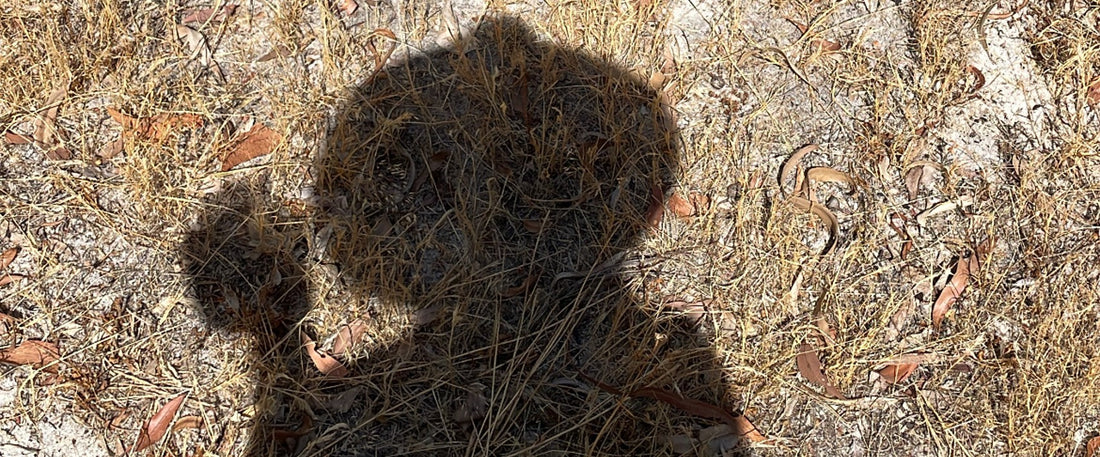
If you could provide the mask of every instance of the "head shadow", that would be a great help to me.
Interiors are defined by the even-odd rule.
[[[183,247],[194,289],[212,327],[250,335],[255,342],[255,364],[275,374],[260,375],[249,455],[290,455],[279,426],[307,421],[313,424],[295,447],[299,455],[334,455],[567,453],[629,455],[668,452],[660,438],[700,422],[668,407],[655,417],[647,400],[621,401],[580,378],[579,372],[614,386],[665,386],[706,401],[730,405],[712,349],[688,321],[659,313],[660,303],[649,303],[643,280],[645,264],[634,249],[652,227],[646,217],[677,177],[678,134],[657,93],[637,76],[588,54],[551,45],[512,17],[486,19],[456,46],[392,64],[349,93],[311,169],[319,205],[309,214],[297,214],[273,202],[257,201],[247,189],[265,185],[260,178],[222,193]],[[351,374],[339,380],[319,375],[301,349],[300,332],[319,340],[321,324],[342,313],[344,322],[359,318],[369,321],[364,340],[343,356]],[[341,397],[345,406],[323,401],[326,396]]]

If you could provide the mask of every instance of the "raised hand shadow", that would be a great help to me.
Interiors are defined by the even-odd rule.
[[[677,175],[678,135],[657,93],[632,73],[583,52],[554,46],[512,17],[487,18],[455,47],[392,63],[350,94],[311,169],[318,205],[309,214],[254,198],[267,183],[258,175],[211,199],[211,209],[183,247],[194,289],[213,328],[253,340],[258,387],[251,419],[249,455],[565,455],[641,455],[673,453],[664,437],[716,424],[647,399],[630,399],[607,392],[606,385],[630,391],[645,386],[666,388],[711,403],[735,407],[709,343],[692,322],[660,311],[660,298],[649,297],[643,281],[650,264],[636,248],[653,228],[647,218]],[[338,379],[318,373],[302,349],[302,333],[319,341],[356,317],[368,322],[364,337],[344,359],[350,374]],[[312,424],[297,438],[291,424]]]

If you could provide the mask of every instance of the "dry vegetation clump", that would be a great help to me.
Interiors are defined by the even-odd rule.
[[[1100,277],[1100,9],[1085,2],[919,2],[775,1],[379,2],[345,0],[270,4],[199,2],[9,5],[0,7],[0,357],[0,455],[33,447],[54,454],[289,455],[877,455],[904,451],[916,455],[1086,455],[1100,446]]]

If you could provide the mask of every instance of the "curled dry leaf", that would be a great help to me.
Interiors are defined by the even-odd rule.
[[[822,39],[814,39],[811,43],[818,52],[825,53],[838,52],[843,48],[840,44],[830,40]]]
[[[231,149],[227,152],[222,160],[222,171],[227,171],[248,160],[271,153],[281,140],[281,135],[262,124],[257,123],[237,141]]]
[[[27,340],[17,345],[0,350],[0,362],[21,365],[30,365],[37,369],[45,367],[46,372],[57,373],[57,365],[52,363],[56,361],[60,358],[60,353],[56,344],[38,340]]]
[[[807,343],[802,343],[799,348],[799,352],[796,358],[796,363],[799,373],[808,380],[824,388],[827,394],[838,399],[845,399],[845,396],[835,387],[829,381],[823,370],[822,364],[815,348],[811,345]]]
[[[58,110],[61,103],[67,94],[68,86],[67,83],[51,91],[47,99],[45,112],[39,116],[35,123],[36,125],[33,135],[34,141],[44,148],[51,148],[55,143],[54,139],[57,129],[56,125]]]
[[[350,349],[362,336],[368,327],[366,322],[360,319],[357,319],[352,322],[341,327],[333,343],[333,347],[332,352],[338,356],[345,355],[346,351]]]
[[[359,7],[358,3],[354,0],[341,0],[339,8],[341,12],[347,15],[352,15]]]
[[[186,45],[192,54],[192,58],[197,58],[199,63],[204,67],[213,69],[219,77],[224,80],[224,76],[220,68],[214,60],[206,39],[203,34],[192,28],[185,25],[176,25],[175,30],[176,38],[181,42]]]
[[[538,277],[540,276],[540,272],[536,270],[528,274],[523,283],[513,287],[504,290],[500,295],[504,298],[508,298],[520,295],[526,292],[537,283]]]
[[[453,418],[456,423],[463,424],[470,423],[481,419],[485,417],[488,411],[488,401],[484,394],[485,386],[475,382],[469,389],[465,400],[454,412]]]
[[[1088,86],[1088,88],[1086,97],[1088,104],[1094,106],[1100,104],[1100,79],[1097,79]]]
[[[829,230],[830,235],[825,247],[820,255],[828,255],[834,251],[839,235],[839,222],[833,213],[826,207],[818,203],[799,197],[791,197],[787,200],[801,210],[811,212],[819,217],[826,225]]]
[[[1086,447],[1085,457],[1098,457],[1098,450],[1100,450],[1100,436],[1096,436],[1098,437],[1094,437],[1087,442]]]
[[[26,278],[24,275],[16,274],[4,274],[0,276],[0,286],[4,286],[13,282],[20,281]]]
[[[238,6],[234,4],[228,4],[218,8],[202,8],[197,10],[193,10],[187,13],[181,21],[181,23],[186,25],[190,24],[207,22],[208,20],[219,21],[223,21],[234,14]]]
[[[14,260],[17,256],[20,251],[20,247],[15,247],[5,250],[0,256],[0,270],[6,269]]]
[[[186,429],[196,429],[201,427],[203,422],[201,417],[192,415],[183,417],[176,421],[170,430],[174,433]]]
[[[5,140],[8,144],[19,145],[28,144],[32,142],[32,140],[26,136],[10,131],[5,131],[4,136]]]
[[[149,447],[159,441],[165,435],[172,420],[179,408],[185,400],[187,394],[183,393],[167,403],[144,424],[140,432],[137,440],[131,450],[135,452],[139,452]]]
[[[651,190],[650,201],[645,215],[646,221],[651,228],[658,229],[663,218],[664,208],[664,192],[659,183],[652,183]]]
[[[968,65],[967,71],[973,75],[974,75],[976,81],[975,82],[974,86],[971,90],[971,94],[977,93],[986,83],[986,79],[983,73],[976,67],[972,65]]]
[[[796,169],[804,157],[818,148],[817,144],[808,144],[796,150],[781,168],[778,183],[782,192],[786,195],[791,194],[786,189],[785,183],[793,176]]]
[[[943,289],[933,305],[932,314],[933,327],[939,328],[946,314],[953,304],[961,295],[968,283],[972,266],[976,269],[978,262],[976,253],[964,259],[960,258],[957,263],[954,274],[950,280]]]
[[[689,201],[681,196],[679,192],[674,192],[669,198],[667,204],[668,208],[676,215],[682,218],[686,218],[695,215],[695,206]]]
[[[895,384],[903,381],[911,375],[920,364],[914,363],[900,363],[898,364],[890,364],[883,368],[878,370],[878,374],[889,384]]]
[[[337,378],[345,377],[349,374],[349,370],[338,360],[332,357],[317,351],[315,342],[303,333],[302,340],[304,348],[318,370],[325,375]]]

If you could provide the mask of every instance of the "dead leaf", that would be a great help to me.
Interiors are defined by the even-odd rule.
[[[338,356],[345,355],[346,351],[352,347],[361,337],[368,327],[367,323],[359,318],[349,324],[342,326],[338,332],[333,344],[332,352]]]
[[[0,270],[6,269],[14,260],[17,256],[20,251],[20,247],[15,247],[5,250],[0,256]]]
[[[811,345],[807,343],[802,343],[799,348],[799,352],[796,358],[796,363],[799,373],[809,381],[824,388],[827,394],[838,399],[845,399],[845,396],[835,387],[829,381],[823,370],[822,364],[815,348]]]
[[[828,255],[834,251],[839,235],[839,224],[834,214],[826,207],[818,203],[799,197],[791,197],[787,200],[801,210],[811,212],[818,216],[826,225],[830,232],[830,236],[825,247],[820,255]]]
[[[277,43],[266,53],[255,60],[258,62],[265,62],[279,58],[286,58],[294,55],[294,51],[282,43]]]
[[[825,54],[833,52],[837,52],[841,50],[842,46],[838,43],[834,42],[830,40],[822,39],[815,39],[810,42],[816,49],[817,51]]]
[[[23,280],[25,277],[24,275],[16,274],[4,274],[0,276],[0,286],[4,286],[10,283]]]
[[[924,166],[917,166],[909,169],[906,173],[904,180],[908,194],[908,198],[910,202],[914,201],[918,197],[919,187],[924,174]]]
[[[957,263],[955,271],[951,279],[943,289],[935,302],[933,306],[932,314],[933,326],[938,329],[946,314],[953,304],[961,295],[968,283],[972,264],[975,268],[978,262],[976,253],[965,259],[960,258]]]
[[[159,441],[166,433],[169,426],[177,411],[184,401],[187,394],[183,393],[167,403],[143,425],[138,438],[131,450],[134,452],[139,452],[149,447]]]
[[[354,0],[342,0],[339,7],[340,11],[346,15],[352,15],[359,7],[358,3]]]
[[[163,113],[148,118],[136,118],[109,107],[107,111],[111,118],[122,126],[123,130],[120,138],[106,145],[97,154],[106,159],[112,158],[122,151],[127,140],[144,140],[159,144],[163,144],[181,130],[201,128],[204,123],[203,118],[197,115],[188,113],[175,114]]]
[[[434,304],[419,310],[414,313],[411,319],[411,323],[415,326],[419,327],[427,325],[435,321],[439,316],[442,307],[438,304]]]
[[[455,411],[453,417],[454,421],[460,424],[470,423],[476,421],[485,417],[488,410],[488,401],[485,397],[484,392],[485,386],[478,383],[473,383],[469,389],[465,400]]]
[[[542,220],[536,219],[527,219],[522,221],[523,227],[529,232],[535,234],[541,233],[544,225]]]
[[[977,93],[986,83],[986,79],[983,73],[976,67],[972,65],[968,65],[967,71],[975,77],[976,81],[974,87],[970,90],[971,94]]]
[[[227,171],[248,160],[268,154],[281,142],[281,135],[262,124],[257,123],[237,141],[233,147],[225,156],[222,161],[222,172]]]
[[[170,430],[174,433],[186,429],[196,429],[201,427],[203,422],[202,417],[192,415],[183,417],[176,421]]]
[[[228,4],[218,8],[204,8],[190,11],[181,21],[182,24],[203,23],[209,21],[223,21],[234,14],[238,5],[234,4]]]
[[[916,363],[900,363],[898,364],[890,364],[883,368],[878,370],[878,374],[889,384],[895,384],[903,381],[912,374],[919,365]]]
[[[1096,451],[1100,450],[1100,436],[1096,436],[1098,437],[1094,437],[1087,442],[1086,447],[1085,457],[1097,457],[1098,452]]]
[[[67,94],[68,84],[66,83],[50,93],[45,104],[47,107],[44,115],[39,116],[35,123],[36,127],[32,137],[37,144],[44,148],[49,148],[55,144],[55,137],[57,130],[56,123],[58,111],[61,103]]]
[[[8,144],[19,145],[28,144],[32,142],[32,140],[26,136],[10,131],[5,131],[5,140]]]
[[[663,218],[664,208],[664,193],[659,183],[654,182],[651,186],[651,190],[650,201],[646,213],[646,221],[651,228],[654,229],[658,229]]]
[[[664,303],[664,307],[674,310],[682,312],[684,317],[688,319],[692,325],[698,324],[707,313],[707,308],[709,301],[686,302],[686,301],[675,300]]]
[[[175,25],[175,36],[179,41],[187,46],[191,53],[190,58],[194,58],[205,68],[213,70],[220,80],[225,81],[224,74],[218,64],[214,61],[212,52],[204,35],[196,30],[184,25]]]
[[[1088,87],[1086,98],[1089,105],[1096,106],[1094,105],[1100,104],[1100,79],[1098,79],[1091,83]]]
[[[318,370],[325,375],[337,378],[345,377],[349,374],[349,370],[338,360],[316,350],[316,344],[313,340],[303,333],[301,337],[304,348]]]
[[[504,298],[514,297],[524,293],[537,283],[537,281],[540,275],[540,271],[535,270],[528,275],[522,284],[506,289],[500,294]]]
[[[21,365],[30,365],[36,369],[41,369],[45,366],[45,371],[52,373],[58,373],[57,365],[52,363],[60,359],[60,353],[56,344],[38,340],[25,340],[20,344],[0,350],[0,362]]]
[[[130,416],[131,412],[128,410],[123,410],[108,422],[107,427],[108,430],[112,430],[120,428],[123,422]]]
[[[781,190],[785,195],[789,195],[790,193],[786,191],[785,183],[792,177],[794,172],[797,168],[803,158],[808,154],[818,148],[818,145],[814,144],[809,144],[797,149],[784,164],[781,169],[778,181]]]
[[[679,192],[674,192],[669,198],[667,204],[668,208],[676,215],[682,218],[692,217],[695,213],[695,208],[693,204],[681,196]]]
[[[296,438],[309,434],[312,430],[312,417],[307,414],[302,414],[302,424],[295,429],[278,428],[273,431],[272,436],[274,441],[279,442],[283,442],[289,439]]]

